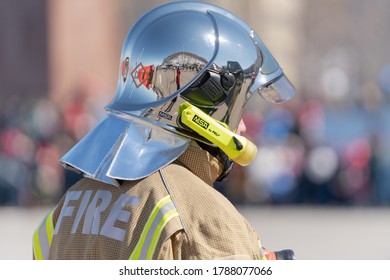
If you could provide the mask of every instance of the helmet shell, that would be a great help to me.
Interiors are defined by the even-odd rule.
[[[279,65],[253,30],[237,16],[222,8],[207,3],[186,1],[169,3],[158,7],[147,13],[136,22],[127,35],[121,52],[119,78],[115,97],[106,107],[106,109],[145,119],[181,134],[196,138],[192,131],[182,126],[178,120],[178,107],[186,100],[200,108],[215,119],[227,124],[231,130],[235,130],[239,123],[244,106],[253,93],[283,75]]]

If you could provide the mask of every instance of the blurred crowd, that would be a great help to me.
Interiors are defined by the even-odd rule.
[[[258,112],[248,109],[244,115],[247,128],[246,136],[259,146],[258,154],[254,162],[245,168],[235,165],[229,178],[215,186],[235,203],[282,204],[380,205],[390,205],[390,153],[387,148],[390,132],[390,112],[388,102],[383,102],[373,108],[358,102],[344,106],[330,105],[322,100],[302,98],[293,105],[275,105]],[[102,106],[80,90],[65,104],[57,106],[48,99],[42,98],[23,99],[11,96],[5,101],[7,105],[0,113],[0,205],[13,205],[26,206],[50,204],[56,202],[70,185],[80,178],[79,174],[64,169],[59,163],[59,158],[89,131],[99,120],[104,112]]]
[[[309,99],[300,100],[298,106],[278,105],[262,114],[251,111],[244,115],[247,125],[247,136],[258,145],[258,154],[254,162],[246,167],[235,166],[232,177],[218,186],[229,198],[237,203],[307,204],[377,206],[390,205],[390,153],[387,147],[390,139],[390,107],[388,102],[384,100],[375,104],[360,102],[349,102],[345,104],[331,104],[323,100]]]
[[[57,201],[68,187],[81,177],[78,173],[65,170],[59,163],[59,158],[79,140],[96,124],[98,116],[96,109],[85,93],[81,90],[76,92],[69,102],[60,106],[56,105],[47,98],[26,98],[10,97],[5,100],[6,105],[0,114],[0,205],[10,205],[29,206],[50,204]]]

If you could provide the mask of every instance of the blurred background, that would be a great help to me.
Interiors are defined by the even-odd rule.
[[[210,1],[228,9],[245,20],[254,28],[271,51],[297,89],[298,95],[291,101],[282,105],[269,105],[259,98],[252,99],[244,115],[247,126],[247,137],[259,145],[259,154],[249,167],[235,166],[229,178],[215,186],[239,208],[270,245],[298,248],[300,258],[308,259],[336,258],[357,258],[390,259],[390,206],[390,152],[387,148],[390,138],[390,2],[386,0],[294,0],[251,0],[229,1]],[[30,259],[30,237],[44,214],[79,177],[74,173],[65,171],[58,163],[59,158],[89,131],[105,113],[104,107],[115,94],[120,53],[123,41],[129,29],[139,16],[156,6],[170,1],[100,0],[1,0],[0,6],[0,226],[4,229],[0,244],[3,252],[0,259]],[[367,242],[372,249],[368,254],[362,252],[361,245]],[[307,234],[315,238],[310,243]]]

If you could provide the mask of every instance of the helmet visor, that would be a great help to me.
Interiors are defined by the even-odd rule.
[[[296,95],[296,91],[294,87],[289,80],[285,75],[281,75],[280,77],[275,80],[271,83],[268,84],[261,87],[257,90],[261,97],[265,99],[267,101],[274,104],[278,103],[282,103],[287,101],[291,99]]]

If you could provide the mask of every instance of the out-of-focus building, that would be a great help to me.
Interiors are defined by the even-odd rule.
[[[0,99],[1,97],[0,108],[1,112],[3,112],[8,103],[17,97],[28,98],[47,95],[49,79],[48,71],[48,47],[46,43],[47,35],[46,1],[42,0],[30,1],[10,0],[0,1]],[[17,104],[10,103],[14,106]]]
[[[118,1],[94,0],[72,1],[66,0],[47,1],[48,43],[49,78],[49,96],[56,102],[61,103],[70,99],[73,92],[78,91],[80,87],[95,99],[107,103],[111,98],[116,86],[118,68],[117,63],[120,54],[122,29],[120,24],[121,14]]]

